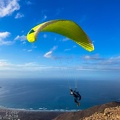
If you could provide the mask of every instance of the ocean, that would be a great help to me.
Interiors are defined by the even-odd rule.
[[[105,80],[75,80],[77,81],[70,79],[72,80],[58,79],[0,79],[0,106],[10,108],[22,109],[33,110],[48,110],[52,111],[57,110],[63,111],[61,110],[82,110],[90,107],[108,102],[115,101],[120,101],[120,81],[110,80],[111,81]],[[80,93],[82,97],[81,102],[81,104],[78,108],[74,102],[74,97],[70,95],[69,88],[70,87],[74,89],[77,84],[77,89]]]

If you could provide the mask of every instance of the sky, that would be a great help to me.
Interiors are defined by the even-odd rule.
[[[120,80],[120,43],[120,0],[0,0],[0,79],[5,78],[64,78],[68,77],[69,78],[75,77],[83,79],[105,79]],[[30,29],[39,24],[46,21],[53,20],[55,19],[61,19],[72,20],[78,24],[86,33],[94,45],[95,50],[91,52],[85,50],[74,42],[64,36],[58,35],[59,34],[45,32],[39,33],[37,41],[34,43],[29,43],[26,38],[26,36]]]

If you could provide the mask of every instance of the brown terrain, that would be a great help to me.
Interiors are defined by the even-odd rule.
[[[88,109],[76,112],[70,112],[62,114],[55,118],[54,120],[120,120],[120,102],[109,102],[111,103],[107,103],[102,105],[95,106]]]
[[[0,108],[0,120],[120,120],[120,102],[111,102],[109,103],[108,103],[92,107],[85,110],[74,112],[63,112],[55,111],[57,112],[49,111],[38,111],[22,110],[10,109],[4,108]]]

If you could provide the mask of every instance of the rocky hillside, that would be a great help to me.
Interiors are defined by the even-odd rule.
[[[61,115],[60,115],[53,120],[120,120],[120,102],[111,102],[106,104],[105,104],[92,107],[88,109],[81,111],[75,112],[71,112],[65,113]]]

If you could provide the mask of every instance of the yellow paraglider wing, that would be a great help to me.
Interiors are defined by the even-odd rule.
[[[92,51],[94,50],[94,46],[90,40],[89,39],[85,32],[83,31],[81,27],[74,22],[69,20],[50,20],[52,21],[45,22],[36,26],[29,31],[27,35],[27,38],[29,42],[33,42],[36,41],[38,33],[41,32],[52,32],[60,34],[68,38],[69,38],[75,42],[88,51]]]

